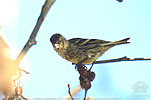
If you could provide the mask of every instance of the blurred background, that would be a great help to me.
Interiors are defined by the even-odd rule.
[[[25,75],[25,79],[23,81],[23,92],[24,96],[31,98],[61,98],[65,96],[68,92],[67,84],[70,84],[70,88],[73,89],[79,85],[79,74],[71,63],[63,59],[54,51],[52,46],[49,40],[51,36],[55,33],[59,33],[68,39],[77,37],[99,39],[112,41],[119,40],[125,38],[130,37],[130,44],[121,45],[113,48],[108,51],[101,57],[97,60],[101,60],[117,58],[125,56],[134,58],[141,57],[151,57],[151,45],[150,47],[151,39],[151,11],[150,13],[151,5],[151,0],[125,0],[121,3],[115,0],[56,0],[56,1],[50,10],[47,16],[40,29],[36,38],[37,44],[31,47],[29,51],[24,58],[20,66],[30,72],[30,75]],[[98,64],[94,65],[93,69],[96,75],[91,88],[88,92],[87,97],[90,96],[94,98],[112,98],[126,100],[133,100],[139,97],[144,99],[142,100],[149,100],[151,93],[151,72],[150,74],[151,66],[151,61],[137,61],[133,62],[122,62],[103,64]],[[0,0],[0,25],[3,31],[3,35],[6,39],[8,41],[11,52],[12,59],[16,59],[17,56],[27,41],[36,23],[37,19],[40,14],[42,6],[46,0]],[[82,90],[74,97],[83,98],[84,94],[84,90]]]

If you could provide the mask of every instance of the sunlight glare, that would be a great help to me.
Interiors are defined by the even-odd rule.
[[[0,16],[1,14],[0,19],[0,25],[9,24],[14,23],[12,22],[16,22],[14,21],[18,19],[17,18],[19,10],[19,0],[0,0]]]

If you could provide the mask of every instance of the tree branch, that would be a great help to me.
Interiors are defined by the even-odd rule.
[[[68,92],[72,100],[74,100],[71,94],[70,89],[70,84],[68,84]]]
[[[29,39],[23,48],[18,56],[15,61],[14,61],[10,59],[6,60],[6,65],[1,69],[5,69],[3,68],[7,69],[2,71],[7,71],[2,73],[4,74],[3,76],[6,81],[3,82],[8,84],[2,84],[7,87],[6,88],[2,87],[4,88],[3,92],[5,97],[4,99],[8,100],[12,100],[12,98],[18,99],[20,100],[24,99],[25,100],[27,99],[22,95],[22,87],[18,85],[21,85],[19,84],[12,83],[14,82],[12,81],[20,80],[21,75],[21,71],[23,71],[28,74],[28,72],[27,72],[21,68],[19,67],[18,66],[25,55],[28,51],[32,45],[36,44],[36,40],[35,39],[38,31],[48,12],[50,8],[53,4],[56,1],[54,0],[46,0],[45,4],[43,5],[41,13],[33,30],[29,38]],[[19,76],[16,75],[17,71],[19,71]],[[15,79],[12,78],[15,76],[17,76],[17,78]],[[7,70],[9,68],[6,67],[10,67],[9,70]],[[4,59],[1,61],[5,61]],[[2,65],[4,65],[3,63]],[[18,82],[20,83],[20,81]]]
[[[43,5],[41,13],[36,24],[36,25],[33,30],[29,38],[29,39],[25,45],[16,59],[16,62],[18,66],[19,64],[23,58],[30,48],[32,46],[35,44],[36,44],[36,40],[35,40],[37,33],[39,29],[47,14],[50,8],[53,4],[55,1],[56,0],[46,0],[45,4]]]
[[[97,64],[108,63],[118,62],[125,61],[138,61],[151,60],[151,57],[147,58],[129,58],[125,56],[124,57],[113,59],[107,60],[97,61],[93,64]]]
[[[78,86],[72,90],[70,94],[72,95],[72,96],[76,94],[82,89],[80,85]],[[61,100],[67,100],[71,98],[72,97],[68,94]],[[69,87],[68,88],[69,90]],[[68,92],[69,94],[69,91]]]
[[[151,60],[151,57],[147,58],[129,58],[125,56],[124,57],[113,59],[107,60],[97,61],[92,64],[97,64],[110,63],[116,62],[127,61],[142,61],[147,60],[145,61],[150,60]],[[84,100],[86,100],[86,97],[87,91],[85,88],[85,93]],[[88,98],[88,100],[93,100],[93,98]],[[68,95],[68,98],[70,98],[70,95]],[[76,86],[75,90],[77,88]],[[84,73],[83,71],[82,73]],[[73,64],[74,64],[74,63],[73,62]],[[92,67],[92,66],[91,65],[91,67]],[[91,68],[90,69],[91,71]],[[79,71],[78,70],[78,72],[79,72]],[[94,79],[94,78],[93,77],[93,79]],[[72,94],[71,93],[71,95],[72,95]]]

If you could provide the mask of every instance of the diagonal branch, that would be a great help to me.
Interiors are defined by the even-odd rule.
[[[125,61],[146,61],[144,60],[148,61],[146,60],[151,60],[151,57],[147,58],[129,58],[125,56],[124,57],[113,59],[107,60],[97,61],[93,64],[97,64],[108,63],[118,62]]]
[[[36,40],[35,39],[39,29],[47,14],[49,10],[55,1],[56,0],[46,0],[45,4],[43,5],[42,10],[37,22],[35,27],[34,28],[34,29],[31,34],[29,38],[29,39],[25,45],[16,59],[16,62],[18,66],[19,64],[23,58],[30,48],[32,46],[35,44],[36,44]]]
[[[38,31],[48,12],[50,8],[55,1],[56,0],[46,0],[45,4],[43,5],[41,13],[37,21],[36,25],[29,38],[29,39],[22,50],[21,51],[19,55],[18,56],[15,61],[7,58],[6,61],[4,59],[2,60],[6,62],[6,65],[5,64],[1,64],[6,66],[4,66],[6,68],[2,68],[4,72],[2,74],[4,78],[1,78],[5,81],[2,83],[5,83],[3,87],[3,90],[2,90],[4,94],[5,98],[4,99],[10,100],[10,99],[12,100],[17,99],[21,100],[22,99],[26,100],[26,99],[22,94],[22,86],[20,86],[20,78],[22,74],[21,75],[21,71],[22,71],[28,74],[28,72],[27,72],[21,68],[19,67],[18,66],[22,59],[28,51],[32,45],[36,44],[36,40],[35,39]],[[19,70],[19,76],[17,73]],[[14,77],[18,77],[16,78],[14,80]],[[8,67],[10,68],[7,68]]]

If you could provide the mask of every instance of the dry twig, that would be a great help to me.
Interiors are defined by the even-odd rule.
[[[70,89],[70,84],[68,84],[68,92],[72,100],[74,100],[71,94]]]
[[[46,0],[45,4],[43,5],[42,10],[37,22],[35,27],[34,28],[34,29],[31,34],[28,41],[27,42],[21,51],[16,60],[16,62],[19,66],[19,62],[20,63],[22,59],[28,51],[32,45],[33,46],[35,43],[36,45],[36,40],[35,39],[39,29],[47,14],[50,8],[53,4],[55,1],[56,0]]]
[[[124,57],[113,59],[107,60],[97,61],[93,64],[97,64],[108,63],[118,62],[125,61],[144,61],[151,60],[151,57],[147,58],[129,58],[125,56]]]
[[[80,85],[78,86],[71,91],[70,92],[72,96],[74,95],[82,89]],[[72,97],[68,94],[63,98],[61,99],[63,100],[67,100],[71,98]],[[68,87],[68,89],[69,89],[69,88]]]

